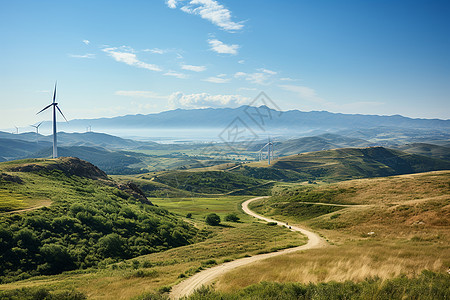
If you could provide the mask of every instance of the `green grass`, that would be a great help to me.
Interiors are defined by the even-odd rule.
[[[388,299],[421,299],[425,300],[444,299],[450,299],[450,275],[424,271],[421,275],[414,278],[410,278],[403,276],[386,280],[382,280],[379,278],[368,278],[364,281],[358,282],[347,281],[343,282],[332,282],[312,284],[263,282],[250,286],[238,291],[225,293],[216,291],[212,288],[208,287],[201,288],[188,298],[190,300],[206,300],[210,299],[237,300],[246,299],[250,300],[255,299],[281,299],[285,300],[320,299],[326,300],[339,299],[377,299],[381,300]],[[149,297],[140,299],[159,299]]]
[[[32,160],[0,164],[0,170],[12,174],[11,176],[19,177],[21,181],[2,181],[0,188],[0,196],[4,196],[1,203],[9,204],[9,208],[20,208],[25,206],[26,199],[50,199],[52,203],[49,207],[18,213],[0,214],[0,238],[1,242],[0,261],[0,281],[7,282],[44,274],[56,274],[64,271],[95,266],[105,261],[113,262],[188,244],[203,238],[204,233],[198,235],[198,230],[166,211],[153,205],[144,199],[137,199],[127,190],[123,191],[116,183],[103,179],[93,179],[65,174],[78,169],[78,161],[71,159],[60,159],[56,160]],[[96,172],[95,168],[82,170]],[[28,172],[18,172],[19,168]],[[30,201],[35,204],[40,201]]]

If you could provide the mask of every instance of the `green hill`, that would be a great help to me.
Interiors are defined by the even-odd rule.
[[[450,148],[442,146],[430,144],[422,143],[413,143],[411,144],[404,145],[397,147],[397,148],[402,151],[412,154],[415,154],[427,156],[434,158],[436,158],[450,161]]]
[[[262,162],[245,164],[240,167],[232,171],[257,178],[271,179],[271,174],[282,174],[285,178],[279,177],[277,179],[285,181],[310,180],[315,180],[336,181],[361,178],[388,176],[450,169],[450,162],[419,155],[409,154],[398,150],[394,150],[381,147],[371,147],[367,148],[347,148],[313,152],[283,157],[275,161],[272,165],[268,166],[266,162]]]
[[[0,214],[0,283],[43,274],[56,274],[63,271],[96,266],[103,263],[118,261],[191,243],[196,239],[198,230],[168,212],[153,205],[136,185],[129,183],[118,183],[112,180],[101,170],[89,163],[76,158],[61,158],[57,159],[31,159],[0,163],[0,207],[4,212]],[[33,201],[45,200],[45,207],[33,207]],[[18,207],[25,210],[15,212]]]

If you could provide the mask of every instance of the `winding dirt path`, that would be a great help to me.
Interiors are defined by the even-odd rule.
[[[177,299],[189,295],[202,286],[210,284],[221,275],[236,268],[265,259],[276,256],[290,253],[302,250],[306,250],[314,248],[324,247],[326,243],[319,235],[303,228],[295,226],[291,226],[291,230],[299,232],[307,236],[309,241],[304,245],[292,248],[281,250],[277,252],[267,253],[239,259],[218,265],[200,272],[172,287],[170,295],[171,299]],[[249,203],[266,197],[257,197],[248,200],[242,203],[242,208],[244,212],[256,218],[269,222],[275,222],[281,226],[286,226],[284,223],[268,218],[262,216],[255,213],[248,208]]]

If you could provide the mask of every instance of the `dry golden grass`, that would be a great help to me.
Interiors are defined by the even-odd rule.
[[[285,220],[290,223],[307,225],[321,234],[331,243],[330,247],[291,254],[273,258],[230,272],[219,279],[215,286],[220,290],[230,291],[263,281],[290,282],[318,282],[354,280],[361,281],[368,277],[390,278],[401,275],[414,276],[426,269],[438,272],[446,272],[450,267],[450,171],[441,171],[419,174],[398,176],[385,178],[357,180],[316,187],[320,189],[345,189],[349,191],[336,196],[336,202],[350,202],[363,205],[350,207],[305,221],[300,221],[293,215],[271,215],[274,219]],[[265,200],[267,205],[271,204],[270,200]]]
[[[221,277],[215,285],[217,289],[224,291],[236,290],[262,281],[314,283],[319,282],[337,281],[341,282],[346,280],[361,281],[369,277],[377,276],[384,279],[398,276],[402,274],[413,276],[419,274],[422,270],[426,269],[438,272],[446,272],[450,262],[450,248],[443,245],[423,245],[416,243],[409,243],[405,245],[393,243],[368,242],[363,244],[357,243],[351,243],[341,246],[333,246],[271,258],[228,273]]]

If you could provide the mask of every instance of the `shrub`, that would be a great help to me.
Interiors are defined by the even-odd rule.
[[[237,217],[236,213],[229,213],[231,214],[227,214],[225,217],[225,221],[234,222],[238,222],[240,220],[238,216]]]
[[[221,221],[220,217],[216,214],[214,213],[210,213],[212,214],[207,215],[206,220],[205,220],[208,225],[215,226],[219,225]]]
[[[186,218],[192,218],[192,213],[187,213]]]

